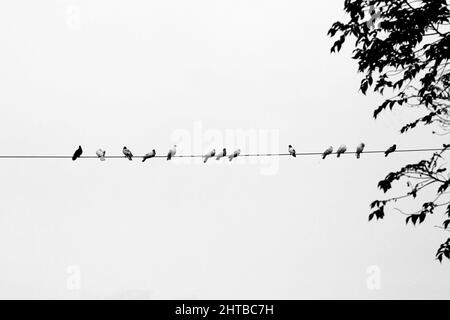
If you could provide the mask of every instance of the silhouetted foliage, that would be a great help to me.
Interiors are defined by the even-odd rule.
[[[384,111],[396,108],[412,108],[423,113],[420,117],[399,129],[402,134],[420,125],[437,127],[444,134],[450,133],[450,67],[449,63],[450,51],[449,5],[446,0],[345,0],[344,9],[350,20],[344,23],[338,22],[334,23],[329,31],[329,36],[338,37],[331,49],[332,53],[340,51],[345,41],[350,38],[355,38],[353,57],[359,64],[358,71],[364,75],[360,85],[360,91],[365,95],[369,89],[380,94],[393,95],[376,108],[373,115],[375,119]],[[440,209],[444,209],[443,229],[450,231],[450,201],[449,197],[450,177],[442,155],[449,149],[450,145],[443,145],[442,150],[433,154],[430,159],[407,165],[396,172],[389,173],[377,186],[385,193],[391,191],[392,187],[401,180],[407,180],[409,192],[384,200],[374,201],[371,205],[372,212],[369,216],[369,221],[374,218],[383,219],[386,205],[406,199],[415,199],[420,191],[426,196],[432,193],[432,200],[422,204],[416,212],[406,214],[406,225],[410,222],[414,225],[422,223]],[[450,260],[450,238],[438,250],[436,257],[441,263],[443,256]]]

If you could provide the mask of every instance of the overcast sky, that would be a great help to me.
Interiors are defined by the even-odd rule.
[[[429,154],[402,153],[385,158],[381,155],[346,156],[322,160],[318,157],[282,158],[212,162],[154,159],[143,164],[138,160],[115,159],[45,160],[0,160],[0,298],[71,298],[218,299],[384,298],[449,298],[449,264],[434,261],[435,251],[449,235],[433,227],[436,223],[431,220],[416,228],[405,226],[404,217],[390,209],[384,221],[368,223],[369,202],[383,196],[375,186],[389,172]],[[138,155],[154,149],[162,155],[176,142],[179,154],[204,153],[212,147],[242,148],[242,152],[287,152],[287,144],[293,144],[298,151],[316,152],[345,143],[352,150],[363,140],[368,150],[383,150],[396,142],[399,148],[438,147],[443,143],[423,129],[401,137],[398,132],[405,119],[405,112],[386,113],[376,122],[372,117],[373,109],[382,98],[358,93],[360,79],[348,45],[340,55],[330,55],[331,40],[325,35],[333,22],[343,17],[343,1],[250,0],[92,1],[3,1],[0,5],[0,154],[45,154],[71,155],[80,143],[88,156],[101,147],[110,155],[119,155],[125,145]],[[243,132],[253,137],[250,143]]]

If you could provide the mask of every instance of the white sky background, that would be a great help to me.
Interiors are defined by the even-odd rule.
[[[318,158],[279,158],[276,174],[264,175],[260,170],[268,165],[241,159],[231,165],[167,162],[161,158],[144,164],[120,159],[96,160],[0,160],[0,298],[200,298],[292,299],[309,298],[449,298],[449,263],[439,264],[433,259],[439,244],[447,239],[448,234],[432,227],[438,222],[428,221],[418,228],[405,227],[404,217],[391,210],[381,223],[368,223],[369,203],[383,196],[375,186],[388,172],[429,154],[395,154],[385,160],[384,155],[363,155],[359,162],[352,156],[322,161]],[[0,154],[71,154],[80,143],[91,156],[99,146],[118,156],[125,144],[137,155],[154,149],[164,155],[174,142],[174,135],[181,130],[192,132],[196,122],[205,130],[278,130],[279,138],[262,151],[285,152],[289,143],[299,151],[322,151],[327,147],[346,143],[351,150],[362,140],[370,150],[383,150],[396,142],[400,148],[438,147],[443,143],[424,130],[403,136],[398,135],[405,113],[389,113],[374,121],[371,115],[380,98],[358,94],[360,76],[348,48],[340,55],[330,55],[331,40],[325,35],[332,23],[343,16],[343,1],[245,0],[143,1],[3,1],[0,5]],[[374,265],[381,270],[381,290],[369,290],[367,268]],[[80,271],[81,288],[68,288],[71,266]],[[205,153],[210,145],[202,140],[191,142],[201,144]],[[72,14],[79,10],[79,28]],[[180,144],[179,154],[188,153]]]

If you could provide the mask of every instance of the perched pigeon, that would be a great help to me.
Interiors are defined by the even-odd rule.
[[[325,150],[322,155],[322,159],[325,159],[326,157],[327,156],[331,154],[332,154],[333,150],[333,147],[331,146]]]
[[[238,150],[234,151],[234,153],[228,156],[230,163],[233,159],[234,158],[235,158],[239,156],[241,151],[240,149],[236,149]]]
[[[133,155],[129,149],[125,146],[123,148],[123,153],[127,159],[128,158],[131,162]]]
[[[73,155],[72,160],[74,161],[82,155],[83,151],[82,152],[82,148],[80,145]]]
[[[202,162],[206,163],[207,162],[209,158],[214,157],[216,153],[215,149],[213,149],[205,155],[204,156],[204,161]]]
[[[226,156],[227,155],[226,148],[222,148],[224,149],[216,155],[216,160],[220,160],[219,159]]]
[[[152,151],[144,155],[142,162],[144,162],[148,159],[155,157],[156,153],[155,149],[152,150]]]
[[[389,148],[385,151],[385,157],[386,157],[391,153],[395,152],[397,147],[395,143],[394,145]]]
[[[359,159],[361,154],[363,151],[365,147],[365,144],[364,143],[360,143],[357,147],[356,152],[356,158]]]
[[[294,148],[293,149],[292,145],[289,145],[288,148],[289,154],[293,156],[294,157],[296,157],[296,152]]]
[[[342,145],[338,148],[337,153],[337,154],[338,159],[341,155],[342,154],[346,152],[347,151],[347,147],[344,145]]]
[[[170,149],[167,156],[167,160],[171,160],[172,157],[175,156],[176,152],[176,147],[178,146],[174,145],[172,149]]]
[[[96,152],[97,157],[100,158],[101,161],[105,161],[105,157],[106,151],[102,150],[103,149],[98,149]]]

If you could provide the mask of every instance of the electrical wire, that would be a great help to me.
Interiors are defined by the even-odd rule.
[[[71,159],[73,155],[0,155],[0,159]],[[274,157],[293,156],[288,153],[256,153],[254,154],[242,154],[237,157]],[[409,149],[397,150],[391,153],[409,153],[439,151],[443,148],[418,148],[416,149]],[[299,157],[304,156],[322,156],[324,152],[297,152],[295,155]],[[203,158],[205,155],[176,155],[171,158]],[[371,150],[367,151],[364,151],[360,154],[383,154],[387,151],[381,150]],[[114,155],[110,156],[105,156],[104,159],[122,159],[127,158],[123,155]],[[98,159],[99,157],[95,155],[86,155],[78,158],[81,159]],[[341,153],[341,155],[349,155],[356,154],[356,151],[348,151],[350,152]],[[152,158],[166,158],[166,155],[157,155]],[[133,156],[133,158],[144,158],[144,156],[139,155],[137,156]],[[329,155],[337,154],[337,152],[334,152]]]

